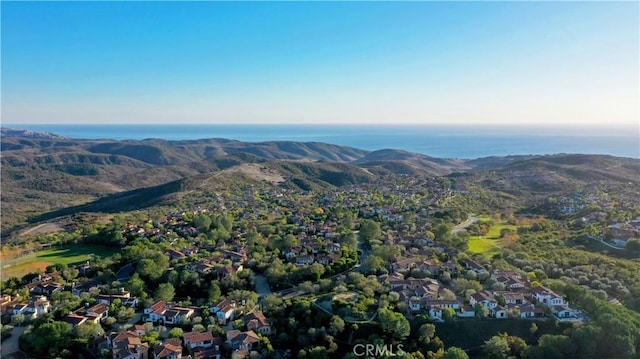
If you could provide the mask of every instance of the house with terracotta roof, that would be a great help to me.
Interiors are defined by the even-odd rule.
[[[211,332],[205,331],[207,332],[192,332],[184,333],[183,336],[184,345],[192,349],[197,347],[208,348],[212,347],[214,344],[214,338]]]
[[[93,288],[97,289],[100,284],[99,282],[93,280],[89,280],[80,284],[72,283],[72,288],[71,290],[73,294],[79,296],[83,293],[88,292]]]
[[[197,262],[193,262],[186,265],[186,269],[192,272],[196,272],[202,274],[206,274],[210,272],[214,269],[213,265],[204,261],[195,261]]]
[[[533,288],[532,293],[537,302],[544,304],[548,306],[568,306],[569,304],[562,296],[547,288],[542,286]]]
[[[127,330],[137,333],[140,336],[145,336],[147,331],[144,325],[139,325],[137,324]]]
[[[232,330],[227,332],[227,342],[232,350],[245,350],[250,351],[259,349],[260,343],[260,338],[255,332],[251,330],[244,332],[237,330]]]
[[[469,302],[473,307],[474,306],[479,303],[490,309],[490,310],[497,307],[498,303],[492,294],[486,291],[482,291],[475,293],[470,297]]]
[[[109,308],[106,304],[102,303],[99,303],[87,309],[86,312],[87,315],[96,316],[100,320],[107,318],[109,315]]]
[[[27,287],[32,294],[39,295],[45,295],[50,298],[54,293],[64,290],[64,286],[61,284],[53,282],[40,282],[36,283],[32,283],[27,285]]]
[[[221,349],[220,351],[221,345],[217,344],[213,346],[215,347],[207,348],[202,348],[200,347],[193,349],[193,352],[192,359],[220,359],[222,354]]]
[[[217,317],[223,325],[226,325],[227,321],[234,320],[234,315],[236,307],[236,303],[225,299],[210,308],[211,313],[215,313]]]
[[[36,319],[44,314],[48,313],[52,310],[52,306],[46,296],[40,296],[30,300],[28,303],[19,303],[14,305],[11,311],[13,321],[17,315],[23,315],[25,319]]]
[[[183,253],[179,251],[172,249],[170,249],[165,252],[165,253],[169,258],[169,260],[180,259],[186,258],[187,256]]]
[[[132,297],[129,292],[122,288],[119,294],[101,294],[97,296],[98,303],[103,303],[109,305],[115,300],[119,299],[123,305],[129,307],[133,308],[137,307],[138,303],[138,297]]]
[[[112,351],[112,359],[149,359],[149,354],[148,356],[149,347],[148,343],[143,343],[140,338],[136,333],[127,331],[128,332],[112,333],[107,339],[108,346]]]
[[[153,351],[153,355],[154,359],[182,359],[182,346],[176,345],[172,343],[165,343],[155,347]]]
[[[271,323],[271,320],[267,319],[262,312],[255,311],[250,313],[243,318],[244,323],[246,326],[247,330],[251,330],[255,332],[260,333],[263,335],[270,335],[275,331]]]
[[[158,301],[151,306],[144,309],[144,319],[147,321],[173,325],[180,324],[189,319],[194,315],[194,309],[176,306],[172,303],[164,301]]]

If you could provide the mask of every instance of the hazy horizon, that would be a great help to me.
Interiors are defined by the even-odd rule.
[[[335,128],[354,129],[397,128],[399,132],[414,129],[432,129],[451,134],[460,133],[507,134],[526,134],[555,136],[553,135],[590,136],[619,136],[639,138],[640,132],[640,124],[588,124],[584,125],[574,124],[498,124],[464,123],[439,124],[431,123],[373,123],[369,124],[361,123],[242,123],[160,123],[156,124],[148,123],[87,123],[81,124],[59,123],[2,123],[1,128],[38,131],[55,133],[59,129],[68,130],[76,127],[84,129],[95,128],[102,128],[115,129],[121,127],[142,128],[149,129],[158,128],[162,133],[168,128],[189,128],[193,127],[230,129],[247,127],[268,128],[297,128],[301,130],[318,128],[319,129]]]
[[[638,2],[416,2],[384,3],[157,2],[2,2],[2,123],[19,124],[306,124],[505,125],[638,128],[640,121],[640,63],[639,6]]]

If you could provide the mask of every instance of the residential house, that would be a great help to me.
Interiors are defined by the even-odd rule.
[[[507,304],[507,307],[510,312],[514,313],[515,316],[526,319],[527,318],[544,317],[544,309],[535,307],[536,306],[532,304],[527,302],[527,303],[521,305],[513,304]]]
[[[196,261],[198,262],[193,262],[186,265],[186,269],[192,272],[196,272],[202,274],[206,274],[210,272],[214,269],[214,266],[209,263],[208,263],[201,261]]]
[[[73,294],[79,296],[83,293],[88,292],[93,288],[97,289],[100,284],[99,282],[92,280],[88,280],[83,283],[79,284],[74,283],[72,284],[72,288],[71,290]]]
[[[191,246],[193,247],[186,248],[183,250],[184,254],[188,256],[192,256],[198,253],[199,252],[199,248],[196,246]]]
[[[296,258],[296,265],[302,266],[305,265],[309,265],[314,263],[314,257],[310,255],[303,255],[305,256],[300,256]]]
[[[340,253],[341,251],[341,245],[338,243],[332,242],[328,244],[327,249],[329,252],[336,253]]]
[[[183,336],[184,345],[192,349],[197,347],[206,348],[211,348],[214,344],[214,338],[211,332],[205,331],[207,332],[192,332],[184,333]]]
[[[194,309],[176,306],[174,304],[163,301],[158,301],[151,306],[144,309],[144,316],[145,320],[150,322],[174,325],[180,324],[189,319],[194,315]]]
[[[49,301],[46,296],[39,296],[39,297],[32,299],[27,303],[15,304],[12,309],[12,321],[14,321],[17,315],[22,315],[25,319],[32,320],[38,318],[44,314],[49,313],[52,309],[51,305]]]
[[[528,282],[524,280],[521,275],[513,271],[497,271],[492,274],[491,278],[495,280],[496,282],[501,283],[506,287],[504,288],[514,291],[519,290],[525,288],[528,284]]]
[[[572,319],[577,318],[577,317],[580,312],[580,311],[571,308],[565,305],[560,305],[562,306],[555,306],[553,309],[553,313],[555,317],[561,320],[564,319]]]
[[[427,278],[421,279],[417,279],[413,278],[409,279],[404,279],[396,277],[391,277],[387,280],[389,284],[392,291],[396,291],[400,290],[409,289],[415,290],[421,287],[427,288],[429,292],[433,292],[438,293],[440,287],[440,283],[436,280]]]
[[[223,249],[219,249],[220,252],[224,258],[232,260],[232,262],[241,264],[245,262],[248,258],[246,253],[242,252],[228,251],[230,250]]]
[[[135,325],[128,330],[134,332],[140,336],[145,336],[147,331],[144,325]]]
[[[149,347],[148,343],[143,343],[138,335],[132,332],[122,332],[118,333],[113,333],[107,338],[110,350],[112,348],[112,359],[149,359],[148,355]]]
[[[169,257],[169,260],[174,260],[186,258],[188,256],[184,253],[173,249],[169,249],[165,254]]]
[[[504,307],[499,305],[491,309],[490,314],[493,317],[499,319],[506,319],[508,316],[508,309]]]
[[[106,294],[101,294],[97,296],[97,302],[106,304],[110,305],[114,300],[119,299],[123,305],[129,307],[133,308],[137,307],[139,302],[137,297],[131,297],[130,293],[122,288],[121,288],[119,294],[108,295]]]
[[[236,303],[225,299],[221,301],[210,309],[211,312],[216,314],[216,316],[223,325],[226,325],[227,321],[234,320],[234,314],[236,307]]]
[[[544,304],[548,306],[568,306],[568,302],[561,296],[549,289],[542,286],[537,287],[533,288],[533,296],[537,302]]]
[[[200,347],[193,349],[192,359],[221,359],[222,352],[220,350],[222,343],[221,344],[217,344],[210,348],[202,348]]]
[[[490,309],[490,310],[495,308],[499,305],[497,301],[492,294],[486,291],[483,291],[472,294],[468,302],[475,307],[479,303]]]
[[[62,320],[72,325],[73,327],[86,323],[88,319],[86,316],[78,315],[74,313],[71,313],[66,316]]]
[[[337,259],[337,255],[335,254],[329,254],[325,255],[319,255],[317,258],[317,262],[323,265],[330,265],[334,263]]]
[[[168,342],[157,346],[154,348],[153,355],[154,359],[182,359],[182,352],[183,348],[179,345],[177,345],[173,342]]]
[[[99,303],[87,309],[86,308],[85,315],[91,320],[92,318],[94,322],[98,322],[103,320],[104,319],[108,318],[109,314],[108,309],[109,311],[109,306],[103,303]]]
[[[54,293],[64,290],[64,286],[61,284],[53,282],[42,283],[32,283],[27,285],[31,293],[35,295],[45,295],[50,298]]]
[[[400,258],[395,261],[395,262],[391,264],[391,269],[394,271],[407,271],[412,269],[415,265],[418,260],[419,259],[413,258]]]
[[[443,315],[443,309],[441,306],[437,305],[433,305],[429,307],[429,317],[433,319],[438,321],[442,321]]]
[[[255,332],[259,333],[263,335],[271,335],[274,331],[273,327],[270,320],[266,318],[262,312],[255,311],[250,313],[243,318],[244,323],[246,326],[247,330],[251,330]]]
[[[515,304],[520,305],[526,302],[526,301],[523,294],[521,293],[507,292],[495,292],[494,295],[503,298],[506,304]]]
[[[250,351],[259,349],[260,343],[260,339],[256,333],[251,330],[244,332],[237,330],[232,330],[227,332],[227,342],[232,350],[245,350]]]
[[[459,311],[456,314],[457,317],[464,318],[474,318],[475,316],[475,311],[473,307],[469,305],[464,305],[466,306],[461,306]]]
[[[53,276],[55,274],[59,276],[62,273],[58,272],[57,273],[47,274],[40,274],[36,277],[32,279],[31,283],[34,284],[40,283],[45,284],[43,283],[53,282],[54,279]]]
[[[476,274],[488,273],[487,269],[483,266],[477,262],[471,259],[464,259],[463,263],[466,269],[473,270]]]

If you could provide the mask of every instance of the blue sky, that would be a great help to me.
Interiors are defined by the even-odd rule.
[[[318,3],[268,2],[2,2],[2,122],[7,124],[34,123],[389,123],[441,124],[488,123],[637,125],[640,120],[639,70],[640,66],[639,3],[633,2],[326,2]]]

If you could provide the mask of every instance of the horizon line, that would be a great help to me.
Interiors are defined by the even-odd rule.
[[[425,126],[468,126],[479,127],[488,126],[521,127],[572,127],[576,126],[585,127],[603,127],[610,128],[633,127],[640,128],[640,122],[636,123],[617,123],[613,124],[607,123],[544,123],[537,122],[515,123],[487,122],[482,123],[474,122],[455,122],[451,123],[441,122],[426,123],[408,122],[378,122],[374,123],[360,122],[334,122],[312,123],[274,122],[245,122],[241,123],[233,122],[193,122],[171,123],[138,122],[120,123],[99,122],[95,123],[53,122],[21,123],[0,123],[0,127],[5,128],[10,126],[14,128],[21,126],[141,126],[145,125],[154,126],[216,126],[220,125],[229,126],[250,126],[261,125],[294,126],[304,127],[319,126],[378,126],[382,127],[393,126],[414,126],[418,127]]]

